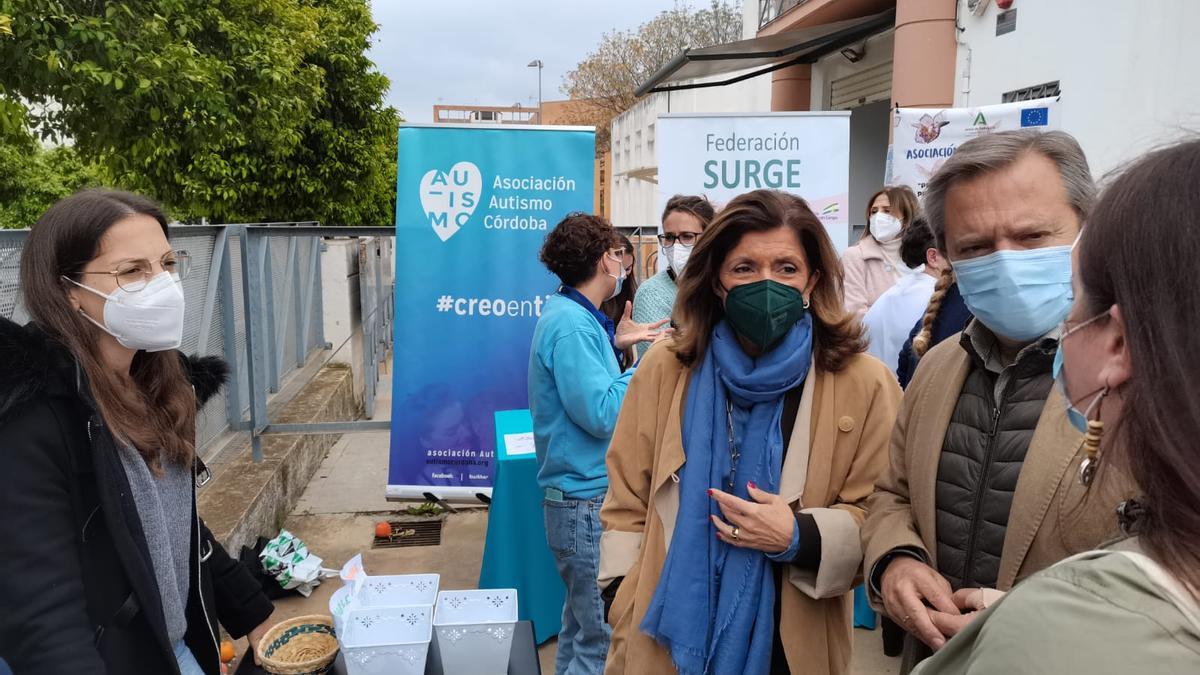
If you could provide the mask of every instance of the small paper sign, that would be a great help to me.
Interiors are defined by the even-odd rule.
[[[519,456],[533,454],[535,453],[534,435],[530,432],[503,435],[507,456]]]

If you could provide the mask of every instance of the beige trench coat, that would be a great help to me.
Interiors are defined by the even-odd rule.
[[[1078,552],[1094,549],[1119,535],[1115,510],[1120,501],[1133,495],[1127,479],[1113,471],[1106,472],[1107,480],[1086,491],[1078,479],[1079,465],[1083,458],[1082,437],[1067,421],[1065,401],[1056,389],[1051,389],[1023,463],[1013,499],[1000,561],[997,588],[1006,591],[1019,581]],[[862,528],[865,574],[869,575],[880,558],[897,547],[910,547],[923,553],[930,564],[936,568],[936,479],[943,441],[971,363],[957,335],[938,344],[924,356],[904,397],[891,442],[890,464],[868,504],[868,515]],[[911,637],[906,639],[905,667],[913,664],[924,647]],[[882,612],[882,600],[867,584],[871,604]]]
[[[900,392],[895,376],[878,360],[862,354],[849,358],[841,372],[830,373],[814,366],[807,378],[781,474],[781,492],[796,510],[813,515],[821,534],[821,561],[815,573],[791,567],[781,590],[780,634],[791,673],[816,675],[848,673],[852,646],[852,594],[862,556],[859,534],[866,501],[878,476],[886,469],[887,442],[899,404]],[[672,536],[679,503],[679,485],[674,478],[685,460],[681,437],[686,390],[690,373],[663,344],[650,350],[630,383],[607,458],[610,486],[602,511],[600,582],[602,587],[624,575],[610,613],[614,633],[605,671],[611,675],[676,672],[666,650],[637,629],[654,593]]]

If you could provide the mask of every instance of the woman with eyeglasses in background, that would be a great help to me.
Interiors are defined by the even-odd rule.
[[[678,290],[678,281],[696,243],[715,216],[714,207],[704,196],[676,195],[668,200],[662,216],[662,231],[658,236],[662,254],[667,262],[666,268],[645,281],[638,290],[633,305],[632,320],[637,323],[655,323],[664,319],[670,319]],[[636,347],[639,359],[650,346],[651,342],[641,342]]]

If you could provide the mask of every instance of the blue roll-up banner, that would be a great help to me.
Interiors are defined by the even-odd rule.
[[[546,234],[569,212],[592,210],[594,191],[594,130],[581,127],[414,124],[399,129],[397,190],[395,294],[396,298],[391,449],[387,498],[418,498],[430,492],[442,499],[474,500],[478,494],[490,495],[495,455],[495,411],[528,408],[527,367],[532,333],[546,299],[557,290],[557,281],[540,263],[537,255]]]

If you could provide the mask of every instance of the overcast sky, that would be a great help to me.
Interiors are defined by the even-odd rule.
[[[634,28],[675,4],[675,0],[420,0],[371,0],[374,17],[379,26],[370,56],[392,83],[387,102],[398,109],[409,122],[430,122],[434,104],[536,105],[538,92],[537,70],[526,65],[535,59],[543,60],[543,99],[552,100],[566,98],[560,91],[563,75],[585,57],[607,30]],[[696,7],[698,0],[683,3]]]

